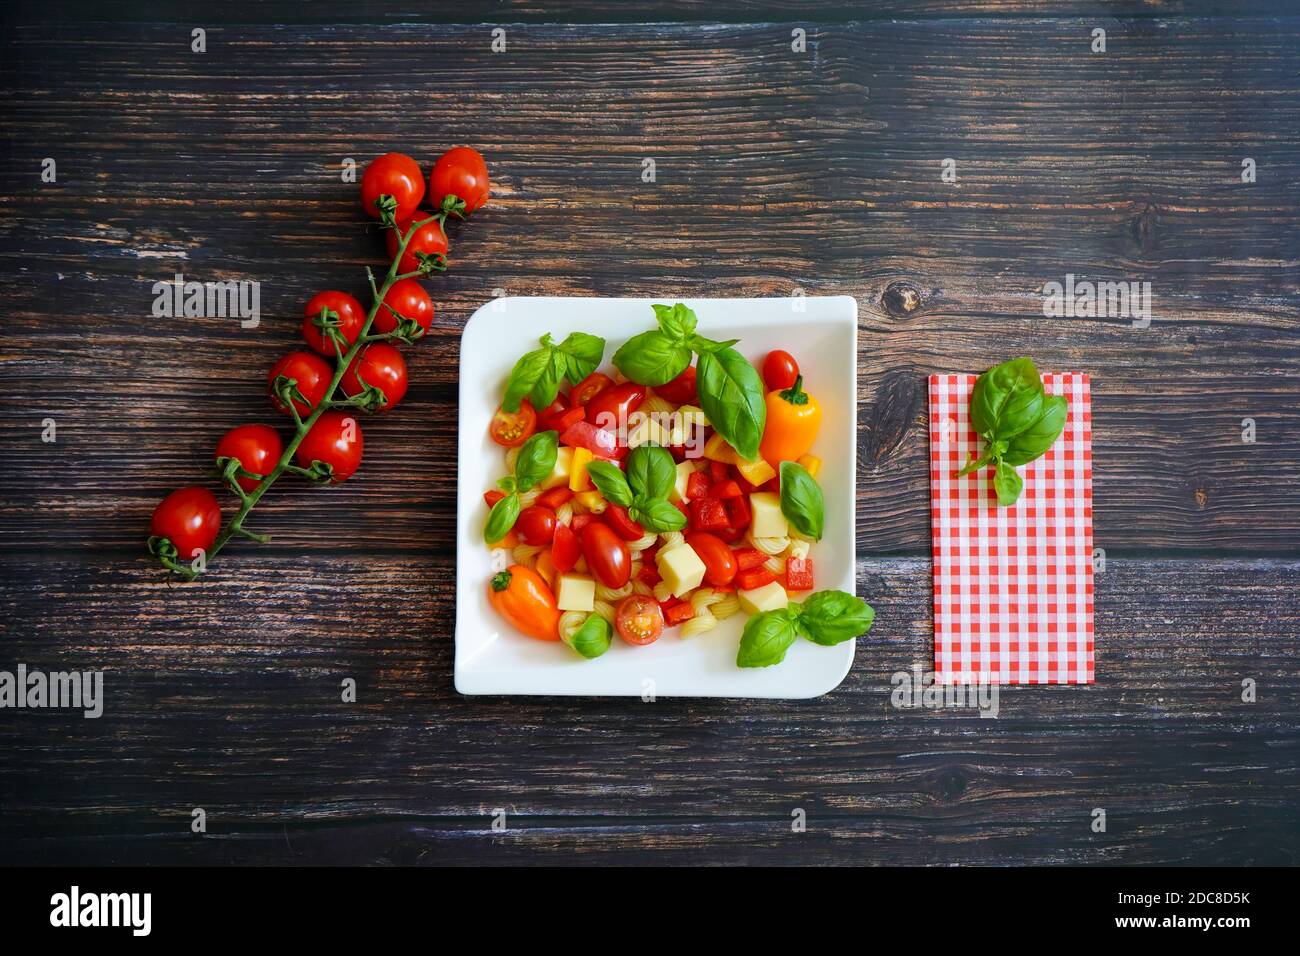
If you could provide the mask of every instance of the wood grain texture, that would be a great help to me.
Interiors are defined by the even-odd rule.
[[[1,665],[109,667],[110,711],[99,721],[32,712],[0,719],[0,859],[51,862],[1117,862],[1296,863],[1300,452],[1300,211],[1300,17],[1112,18],[1104,57],[1087,52],[1091,18],[1041,19],[1032,3],[965,8],[1010,16],[907,22],[808,22],[808,53],[791,53],[789,25],[521,25],[498,56],[481,26],[371,25],[388,17],[360,7],[354,24],[249,24],[243,7],[209,26],[208,53],[190,54],[187,29],[166,23],[12,23],[0,38],[0,390],[0,565]],[[794,703],[484,700],[457,697],[451,687],[455,410],[460,327],[498,289],[514,295],[856,295],[859,306],[859,587],[880,612],[846,684],[826,698]],[[978,370],[1015,352],[1094,375],[1097,540],[1111,561],[1098,583],[1098,684],[1004,691],[1000,719],[891,708],[889,676],[931,656],[924,377],[929,371]],[[440,310],[430,339],[408,351],[414,384],[402,408],[367,427],[367,466],[339,490],[277,489],[251,520],[274,544],[233,546],[206,582],[169,589],[139,553],[149,510],[174,485],[198,479],[218,435],[240,421],[267,420],[263,371],[295,342],[302,301],[319,288],[363,289],[362,267],[381,256],[338,163],[404,147],[426,160],[456,142],[480,145],[494,170],[493,203],[453,235],[452,270],[432,286]],[[150,318],[151,285],[179,271],[194,279],[261,281],[263,324]],[[1066,276],[1152,282],[1156,321],[1043,318],[1039,289]],[[95,7],[102,19],[141,19],[129,3]],[[208,839],[187,832],[193,806],[210,812]],[[356,706],[338,702],[345,675],[364,689]],[[793,18],[738,2],[736,18]],[[59,183],[39,184],[44,156],[58,159]],[[1110,833],[1091,834],[1089,813],[1107,807]],[[789,834],[792,808],[808,810],[809,833]],[[494,807],[510,812],[510,833],[487,829]],[[1260,682],[1258,703],[1240,703],[1242,678]],[[1258,182],[1240,183],[1242,157],[1257,160]],[[958,159],[958,183],[940,181],[943,158]],[[39,441],[44,418],[58,421],[59,441]],[[656,159],[658,182],[640,181],[643,158]],[[1241,442],[1242,419],[1256,420],[1257,442]],[[572,4],[573,20],[596,19],[598,8]]]

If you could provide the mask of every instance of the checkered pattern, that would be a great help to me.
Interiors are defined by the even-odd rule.
[[[1044,456],[1018,469],[1025,483],[1021,497],[1011,508],[998,507],[991,466],[960,479],[956,473],[983,448],[969,422],[969,402],[975,375],[935,375],[930,377],[931,498],[936,682],[942,684],[999,683],[1022,684],[1092,683],[1094,676],[1091,417],[1089,376],[1081,373],[1054,373],[1043,376],[1046,393],[1066,395],[1070,409],[1062,436]]]

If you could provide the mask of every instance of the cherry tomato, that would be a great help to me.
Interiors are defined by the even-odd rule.
[[[364,441],[359,423],[353,415],[346,412],[333,410],[324,412],[304,437],[296,451],[295,456],[298,466],[309,469],[313,461],[318,460],[332,468],[332,482],[337,483],[342,482],[355,473],[362,459]]]
[[[352,361],[340,382],[345,395],[350,397],[364,391],[366,385],[373,385],[385,395],[387,402],[375,410],[381,412],[389,410],[398,404],[406,393],[408,385],[406,364],[401,354],[394,346],[380,342],[365,346]]]
[[[554,402],[538,415],[538,430],[554,430],[561,434],[574,424],[585,419],[585,413],[583,408],[570,406],[567,399],[562,395],[558,395]]]
[[[719,536],[706,532],[694,532],[687,535],[686,542],[696,553],[706,566],[705,579],[711,586],[723,586],[730,585],[734,579],[738,569],[737,560],[730,547]]]
[[[383,305],[377,312],[371,329],[378,333],[386,333],[394,331],[397,327],[398,321],[393,312],[417,322],[422,330],[421,334],[427,332],[432,322],[435,310],[430,296],[418,280],[411,278],[396,281],[390,288],[383,301]]]
[[[598,372],[593,372],[571,389],[570,400],[573,406],[578,407],[585,406],[590,400],[603,391],[614,384],[608,376]]]
[[[297,387],[307,405],[300,399],[294,399],[293,404],[300,416],[306,417],[325,396],[334,373],[330,365],[318,355],[310,352],[296,351],[284,356],[273,366],[268,375],[268,385],[271,389],[272,402],[279,411],[290,415],[289,406],[280,402],[273,389],[276,378],[281,375],[296,380]]]
[[[584,526],[580,534],[583,553],[594,575],[608,588],[620,588],[629,581],[631,570],[631,559],[628,547],[606,524],[594,522]]]
[[[620,537],[628,541],[636,541],[645,535],[644,527],[630,518],[626,509],[610,502],[605,512],[605,519],[613,531]]]
[[[677,405],[693,403],[697,400],[696,375],[696,368],[692,365],[683,370],[678,376],[663,385],[655,387],[656,394]]]
[[[435,163],[430,175],[429,190],[431,202],[435,209],[440,209],[444,198],[448,195],[455,195],[466,203],[465,214],[472,213],[487,202],[490,187],[487,167],[481,154],[469,147],[455,147],[442,154]]]
[[[633,645],[649,645],[660,637],[664,628],[664,618],[659,603],[649,596],[633,594],[623,599],[617,607],[615,625],[620,637],[626,642]]]
[[[421,252],[431,255],[439,254],[446,256],[449,248],[447,240],[439,222],[435,220],[427,223],[415,232],[403,253],[398,270],[400,274],[414,272],[419,268],[419,264],[414,253]],[[396,231],[386,230],[386,244],[390,260],[396,253],[399,241]],[[414,219],[400,222],[399,227],[404,235],[409,231],[413,223],[425,217],[418,213]]]
[[[763,377],[768,390],[778,390],[790,388],[795,382],[799,375],[799,368],[794,358],[787,352],[783,350],[772,350],[765,359],[763,366]]]
[[[524,544],[540,546],[550,545],[554,536],[556,525],[556,516],[553,510],[544,506],[535,505],[522,509],[513,529]]]
[[[579,540],[570,527],[563,524],[556,524],[552,546],[552,561],[558,572],[563,573],[571,571],[576,564],[581,554]]]
[[[231,429],[221,438],[215,450],[215,458],[233,458],[238,460],[244,470],[267,477],[276,466],[283,451],[282,442],[278,432],[272,427],[261,424],[248,424]],[[261,484],[260,480],[240,476],[236,481],[245,492],[251,492]]]
[[[361,201],[366,213],[375,218],[380,218],[380,212],[374,204],[380,195],[392,195],[397,201],[396,219],[400,222],[413,216],[425,193],[425,181],[417,163],[411,157],[398,153],[387,153],[373,160],[365,169],[361,183]]]
[[[204,487],[191,486],[174,491],[163,500],[154,511],[151,522],[151,535],[168,538],[175,547],[180,560],[191,561],[200,550],[206,552],[215,540],[220,529],[221,517],[219,505],[214,495]]]
[[[489,435],[496,443],[505,447],[517,447],[523,444],[536,430],[537,415],[532,405],[524,398],[517,413],[506,412],[502,406],[498,408],[490,424]]]
[[[315,323],[324,308],[338,314],[339,331],[348,344],[342,348],[344,352],[354,343],[365,323],[366,311],[356,298],[344,292],[333,290],[327,290],[316,295],[308,301],[304,309],[304,320],[302,326],[302,336],[314,351],[326,356],[335,357],[335,349],[322,329]]]
[[[647,388],[643,385],[629,381],[611,387],[602,391],[586,403],[586,417],[588,422],[610,430],[625,426],[629,415],[638,409],[645,399]]]

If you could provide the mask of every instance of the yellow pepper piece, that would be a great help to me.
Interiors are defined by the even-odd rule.
[[[811,477],[816,478],[822,465],[821,459],[811,454],[807,454],[798,459],[798,463],[808,472]]]
[[[576,493],[574,500],[587,509],[590,513],[601,513],[605,510],[606,504],[605,500],[601,495],[599,491],[593,490]]]
[[[703,453],[705,458],[729,464],[739,464],[743,461],[733,447],[720,434],[715,432],[707,441]]]
[[[767,462],[761,458],[751,462],[738,459],[736,466],[737,470],[751,485],[760,486],[776,476],[776,470]]]
[[[595,458],[590,450],[583,448],[574,448],[573,451],[569,477],[569,489],[576,493],[585,491],[595,488],[587,471],[587,465]]]

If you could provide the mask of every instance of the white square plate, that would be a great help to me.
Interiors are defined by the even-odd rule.
[[[683,301],[697,313],[699,334],[718,340],[740,338],[736,348],[758,367],[769,350],[783,347],[797,358],[808,389],[823,405],[823,422],[812,452],[824,461],[819,477],[826,503],[825,537],[813,549],[816,588],[855,592],[856,384],[856,301],[850,297],[750,299],[679,299],[667,296],[655,299],[556,298],[500,298],[480,308],[466,324],[461,341],[460,378],[455,686],[462,694],[505,694],[694,697],[809,698],[829,692],[841,682],[854,660],[855,640],[828,648],[799,639],[780,665],[744,670],[734,663],[746,615],[737,614],[706,633],[683,640],[671,629],[654,644],[636,648],[615,638],[607,654],[585,661],[560,643],[542,642],[517,633],[491,609],[487,596],[492,557],[481,536],[488,513],[482,497],[505,472],[503,451],[489,439],[488,429],[513,364],[549,331],[557,342],[574,330],[606,338],[604,371],[611,372],[610,357],[631,336],[656,326],[651,304]]]

